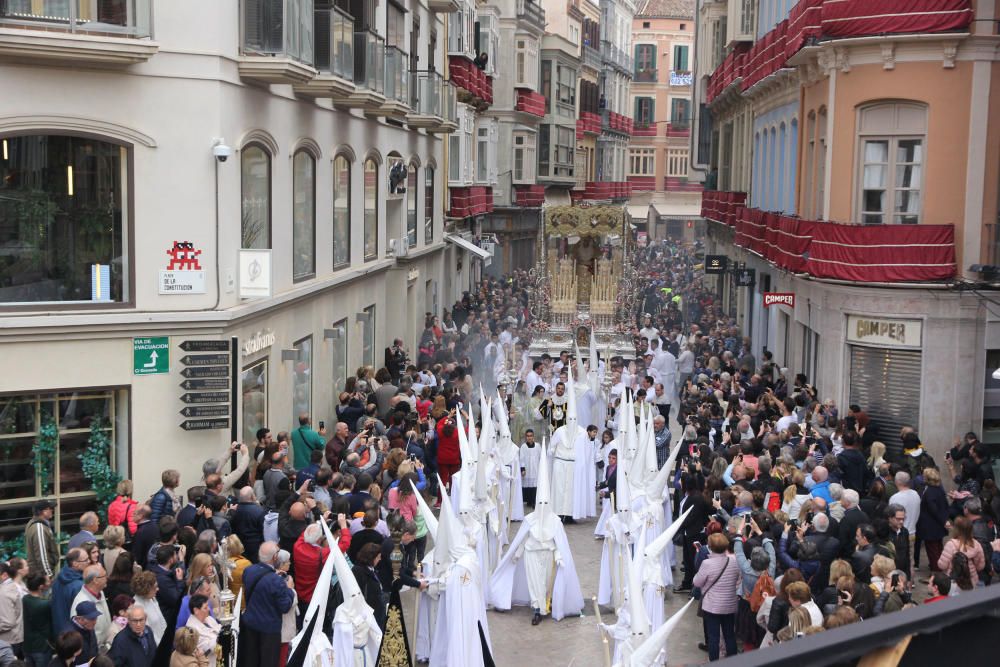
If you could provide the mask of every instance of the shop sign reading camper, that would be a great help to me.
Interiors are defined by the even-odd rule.
[[[847,338],[849,342],[884,347],[890,347],[918,349],[922,344],[922,320],[874,318],[849,314],[847,326]]]

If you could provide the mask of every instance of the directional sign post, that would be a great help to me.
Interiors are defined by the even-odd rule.
[[[179,425],[186,431],[194,430],[201,430],[224,429],[229,428],[229,418],[221,418],[219,419],[200,419],[186,420]]]
[[[189,418],[178,425],[186,431],[230,429],[233,439],[238,428],[235,411],[237,397],[235,390],[238,356],[235,339],[225,340],[195,339],[182,341],[178,346],[186,354],[180,358],[182,382],[178,386],[186,391],[180,398],[185,405],[180,411],[180,415]]]
[[[145,338],[133,338],[133,367],[134,375],[164,374],[169,372],[169,337],[147,337]]]

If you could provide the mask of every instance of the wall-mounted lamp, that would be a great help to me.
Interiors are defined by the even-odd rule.
[[[283,349],[281,352],[281,361],[298,361],[300,357],[300,351],[297,349]]]
[[[342,327],[335,327],[328,329],[324,329],[324,339],[338,339],[343,336],[344,331]]]
[[[356,314],[356,323],[368,324],[370,320],[370,314],[362,312]]]

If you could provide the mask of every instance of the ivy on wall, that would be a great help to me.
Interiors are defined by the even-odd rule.
[[[105,428],[104,420],[94,419],[91,425],[90,434],[87,447],[78,455],[84,476],[89,480],[96,495],[97,511],[102,523],[106,523],[107,507],[116,496],[116,487],[121,478],[110,464],[110,455],[111,441]]]

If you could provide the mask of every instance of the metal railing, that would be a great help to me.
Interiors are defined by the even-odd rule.
[[[606,40],[601,40],[601,54],[604,60],[624,70],[631,72],[633,68],[633,58],[627,54],[624,50]]]
[[[517,5],[517,14],[519,18],[533,22],[537,26],[544,29],[545,25],[545,14],[544,10],[536,0],[518,0]]]
[[[385,52],[384,39],[376,33],[369,31],[354,32],[354,81],[357,86],[378,94],[383,94],[385,83]]]
[[[432,71],[410,71],[410,106],[414,113],[423,116],[432,116],[444,119],[443,111],[444,79],[439,73]]]
[[[312,65],[314,57],[314,16],[312,0],[242,0],[240,5],[242,33],[242,52],[247,55],[266,55],[280,57],[288,57]]]
[[[637,68],[633,75],[633,81],[641,83],[655,83],[658,79],[658,70],[655,68]]]
[[[409,105],[410,103],[408,88],[409,78],[407,69],[408,61],[408,55],[396,46],[385,46],[385,98]]]
[[[332,9],[319,9],[315,11],[315,54],[314,63],[317,69],[350,81],[354,81],[354,19],[336,7]]]
[[[600,71],[603,65],[601,54],[598,48],[585,44],[582,48],[583,56],[582,60],[584,65],[589,66]]]
[[[63,29],[72,33],[102,33],[135,38],[148,38],[152,36],[152,0],[106,0],[96,3],[91,0],[65,0],[61,2],[40,2],[29,0],[0,0],[0,27],[26,27],[52,29]]]

